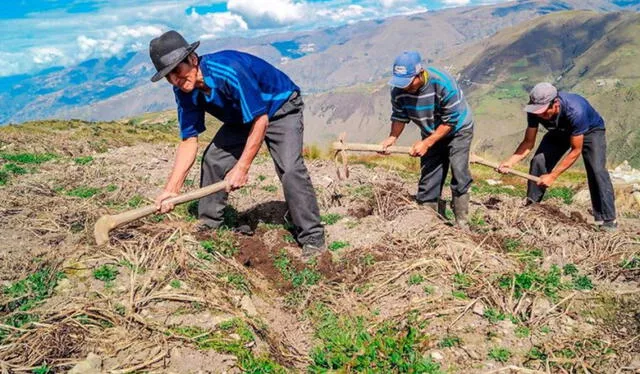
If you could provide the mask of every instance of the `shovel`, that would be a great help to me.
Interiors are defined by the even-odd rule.
[[[490,167],[498,170],[499,164],[485,160],[482,158],[471,153],[470,158],[470,162]],[[525,173],[512,169],[506,169],[505,171],[510,174],[532,181],[538,183],[541,178]]]
[[[115,228],[155,213],[159,210],[155,205],[149,205],[143,207],[128,211],[115,215],[105,215],[99,218],[96,223],[94,229],[94,234],[96,242],[99,246],[109,241],[109,232]],[[222,181],[212,185],[206,186],[193,191],[167,199],[164,202],[172,204],[179,204],[202,198],[206,196],[226,189],[227,182]]]

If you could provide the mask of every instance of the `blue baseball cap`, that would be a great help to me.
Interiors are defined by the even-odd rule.
[[[400,88],[404,88],[408,86],[416,75],[423,69],[421,63],[422,59],[419,53],[414,51],[405,51],[396,58],[393,65],[392,72],[393,75],[391,80],[389,81],[389,85]]]

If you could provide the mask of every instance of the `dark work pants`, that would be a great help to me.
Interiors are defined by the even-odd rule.
[[[421,177],[418,186],[418,191],[415,199],[420,203],[435,202],[440,198],[447,175],[450,166],[452,173],[451,188],[453,196],[457,197],[467,193],[473,181],[469,169],[469,159],[470,147],[473,136],[473,129],[468,129],[459,132],[450,137],[446,137],[435,143],[421,159]]]
[[[586,170],[594,217],[596,221],[609,221],[616,219],[614,190],[606,166],[606,138],[604,129],[597,129],[589,132],[584,135],[582,154]],[[563,156],[570,148],[570,135],[556,131],[550,131],[543,138],[530,164],[530,174],[537,176],[550,173]],[[527,194],[528,199],[534,202],[541,202],[546,189],[529,180]]]
[[[315,192],[302,156],[303,138],[303,101],[298,93],[294,93],[288,101],[270,119],[265,138],[265,142],[274,162],[277,174],[282,184],[285,198],[293,223],[299,230],[297,240],[302,244],[324,242],[324,229],[321,224],[319,210]],[[218,132],[204,154],[202,161],[201,187],[221,181],[237,162],[245,146],[250,129],[249,125],[224,124]],[[228,194],[223,191],[200,199],[199,206],[199,217],[202,222],[213,227],[222,225],[222,213],[227,201]]]

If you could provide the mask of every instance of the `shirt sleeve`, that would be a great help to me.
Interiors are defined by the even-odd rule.
[[[530,128],[538,128],[539,126],[539,120],[535,115],[531,113],[527,113],[527,127]]]
[[[174,93],[177,105],[177,113],[179,125],[180,136],[182,140],[192,137],[198,136],[198,135],[206,130],[204,122],[204,110],[194,103],[191,94],[185,93],[174,87]]]
[[[248,71],[246,67],[236,63],[230,63],[224,66],[216,64],[215,68],[224,76],[225,90],[230,98],[237,103],[242,113],[244,123],[252,122],[257,117],[267,113],[267,106],[262,97],[262,92],[257,83],[257,79]]]
[[[406,111],[402,105],[396,100],[396,96],[392,91],[391,98],[392,109],[391,122],[399,122],[406,123],[411,122]]]

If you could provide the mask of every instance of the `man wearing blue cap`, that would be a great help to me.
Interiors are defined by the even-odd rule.
[[[449,168],[452,172],[451,186],[452,194],[452,208],[455,215],[456,223],[459,227],[467,228],[469,197],[468,191],[472,182],[469,166],[470,147],[473,135],[473,117],[462,91],[453,77],[444,71],[433,67],[423,68],[420,54],[414,51],[407,51],[398,56],[393,64],[392,77],[389,83],[392,87],[391,91],[392,111],[390,136],[381,143],[385,149],[395,143],[409,121],[413,121],[421,130],[422,140],[413,144],[410,154],[421,159],[421,174],[416,197],[418,203],[427,205],[444,217],[445,205],[441,198],[441,193]]]
[[[528,126],[523,140],[512,156],[501,164],[497,171],[503,172],[525,158],[534,147],[540,123],[547,131],[530,163],[530,174],[541,177],[539,183],[529,182],[527,192],[527,204],[536,203],[541,201],[547,188],[555,181],[558,176],[574,164],[581,154],[583,156],[592,205],[593,214],[596,222],[602,222],[600,227],[604,230],[613,231],[617,229],[614,191],[606,165],[606,141],[604,120],[585,98],[576,94],[560,92],[550,83],[542,82],[533,87],[530,93],[530,101],[526,107]]]
[[[202,160],[201,185],[205,186],[224,180],[228,183],[228,190],[200,199],[199,212],[201,227],[216,228],[220,226],[228,192],[246,185],[250,167],[264,140],[276,165],[276,171],[282,183],[285,197],[292,220],[298,231],[296,239],[302,246],[302,255],[307,260],[325,250],[324,229],[321,224],[316,195],[302,157],[303,125],[303,104],[299,88],[282,72],[258,57],[237,51],[223,51],[199,56],[194,52],[200,42],[189,44],[177,31],[168,31],[150,42],[150,56],[157,72],[152,78],[153,83],[165,77],[172,85],[177,105],[181,141],[178,147],[174,166],[164,190],[156,199],[156,203],[163,213],[174,207],[162,202],[166,199],[177,195],[198,153],[197,137],[205,130],[204,113],[210,113],[224,124],[205,151]]]

